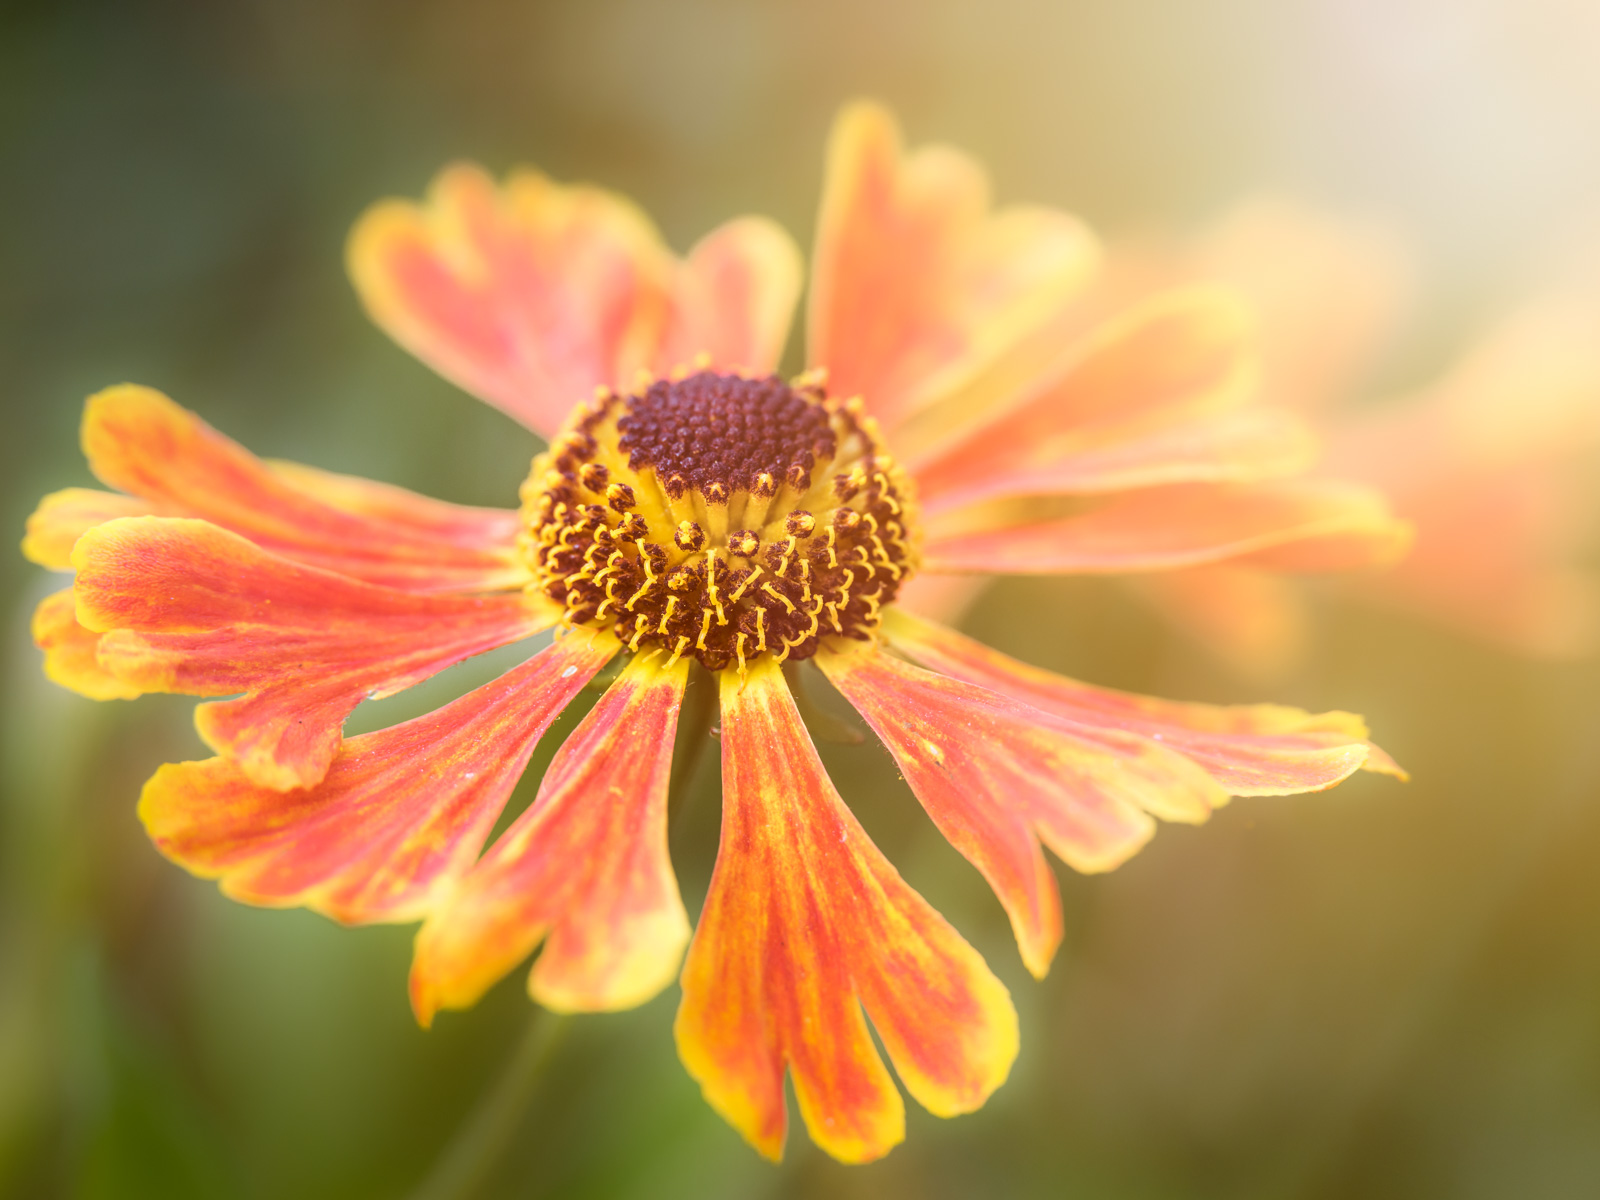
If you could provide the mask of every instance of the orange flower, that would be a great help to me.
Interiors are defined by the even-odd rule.
[[[1576,565],[1591,529],[1582,516],[1593,509],[1592,479],[1600,448],[1600,307],[1591,294],[1550,295],[1512,311],[1442,377],[1417,392],[1375,409],[1347,413],[1364,373],[1400,311],[1409,286],[1403,258],[1381,235],[1283,202],[1259,202],[1242,208],[1189,246],[1125,245],[1108,274],[1122,291],[1182,280],[1213,280],[1239,288],[1261,312],[1266,392],[1275,401],[1318,413],[1330,443],[1322,471],[1379,487],[1417,532],[1413,550],[1392,568],[1341,580],[1346,594],[1413,613],[1522,653],[1563,658],[1587,653],[1600,635],[1600,586]],[[1160,612],[1246,674],[1270,676],[1294,664],[1308,641],[1304,596],[1289,577],[1248,564],[1225,563],[1130,581]]]
[[[1354,715],[1176,703],[1106,691],[1023,665],[893,605],[915,571],[1108,571],[1239,560],[1334,563],[1388,553],[1404,532],[1369,492],[1282,478],[1304,462],[1305,436],[1291,416],[1245,407],[1251,340],[1238,304],[1217,291],[1178,291],[1085,330],[1079,301],[1096,265],[1094,241],[1076,221],[1047,209],[991,209],[979,168],[944,147],[905,152],[889,115],[860,105],[841,116],[830,151],[808,316],[811,370],[787,383],[773,374],[800,284],[799,256],[779,228],[751,218],[721,226],[680,261],[624,200],[523,171],[499,187],[473,167],[447,169],[425,205],[388,201],[363,217],[349,243],[352,277],[375,320],[421,358],[551,440],[523,487],[521,511],[473,510],[301,466],[263,463],[157,393],[124,385],[90,399],[83,434],[90,465],[116,494],[75,489],[48,497],[30,523],[27,553],[77,580],[41,606],[35,627],[51,677],[98,698],[167,690],[210,696],[196,722],[217,758],[162,767],[144,789],[139,813],[163,853],[247,903],[308,906],[345,922],[422,920],[410,982],[417,1017],[468,1005],[542,944],[528,981],[532,997],[555,1010],[624,1009],[660,992],[683,966],[677,1045],[710,1103],[765,1155],[782,1153],[787,1071],[813,1139],[848,1162],[878,1158],[903,1137],[904,1105],[868,1030],[868,1019],[907,1091],[940,1116],[974,1110],[1005,1080],[1018,1048],[1017,1020],[1005,987],[875,848],[828,780],[779,665],[811,659],[879,734],[932,819],[996,889],[1031,972],[1043,975],[1063,935],[1059,898],[1042,845],[1083,872],[1112,869],[1148,841],[1158,819],[1199,823],[1231,797],[1322,790],[1362,768],[1398,774]],[[690,671],[715,673],[720,691],[724,810],[718,863],[694,940],[667,857],[666,798],[678,710]],[[502,677],[413,722],[344,740],[341,722],[363,698],[391,694],[468,656],[554,628],[560,636]],[[619,655],[623,669],[557,753],[531,807],[483,847],[538,739],[581,687]]]

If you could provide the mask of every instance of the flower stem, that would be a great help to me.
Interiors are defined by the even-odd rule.
[[[477,1193],[501,1158],[516,1129],[537,1084],[572,1019],[566,1014],[554,1014],[534,1005],[532,1017],[521,1040],[497,1081],[478,1101],[434,1163],[426,1178],[410,1194],[409,1200],[467,1200]]]

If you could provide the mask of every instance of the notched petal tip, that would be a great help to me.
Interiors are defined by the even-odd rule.
[[[705,355],[713,366],[758,375],[774,370],[781,358],[804,277],[803,257],[790,235],[775,222],[755,215],[732,219],[703,237],[676,268],[672,285],[671,309],[654,365],[660,375]]]
[[[1079,221],[1039,208],[990,211],[989,186],[983,169],[972,158],[947,146],[926,146],[906,152],[894,117],[875,103],[856,103],[841,112],[830,136],[808,311],[808,362],[827,367],[838,393],[863,395],[875,416],[890,430],[988,367],[1051,318],[1062,303],[1081,289],[1096,264],[1095,242]]]
[[[124,384],[89,398],[82,429],[83,448],[94,474],[129,497],[81,492],[52,508],[63,541],[71,518],[83,526],[115,516],[143,513],[205,519],[286,558],[369,582],[420,592],[461,594],[505,590],[521,586],[528,577],[515,555],[516,514],[447,504],[380,484],[291,465],[273,467],[154,389]]]
[[[162,854],[198,876],[219,879],[222,892],[242,902],[272,907],[305,906],[346,924],[416,920],[432,911],[457,877],[471,865],[546,728],[616,649],[614,640],[571,638],[545,649],[499,678],[425,716],[345,742],[323,780],[311,787],[283,792],[264,786],[227,758],[165,765],[144,786],[138,814]]]
[[[904,1137],[904,1105],[867,1031],[869,1017],[907,1090],[930,1111],[943,1116],[973,1110],[1005,1080],[1017,1050],[1017,1023],[1008,993],[972,948],[907,885],[877,851],[829,783],[778,669],[770,660],[757,660],[744,678],[733,668],[721,677],[724,820],[713,882],[683,971],[683,1000],[674,1026],[681,1059],[711,1105],[764,1154],[777,1158],[785,1130],[784,1076],[792,1077],[802,1117],[814,1141],[841,1161],[860,1162],[880,1157]]]
[[[363,698],[392,694],[464,659],[549,628],[557,615],[548,604],[533,603],[520,594],[461,596],[420,594],[384,587],[292,562],[203,520],[136,516],[112,521],[85,532],[74,548],[76,617],[87,630],[103,632],[97,662],[118,679],[148,691],[240,697],[202,705],[195,721],[208,745],[236,761],[261,785],[284,790],[312,785],[322,778],[339,746],[343,721]]]
[[[1096,687],[1020,662],[960,634],[895,608],[887,612],[884,630],[892,647],[925,667],[1020,700],[1061,719],[1106,735],[1153,739],[1196,764],[1232,796],[1292,794],[1326,789],[1369,763],[1371,769],[1390,774],[1394,761],[1370,742],[1365,722],[1357,715],[1337,710],[1317,713],[1277,704],[1219,705],[1161,699]]]
[[[676,720],[689,664],[684,659],[668,669],[637,655],[556,754],[532,805],[455,885],[418,934],[411,976],[412,1006],[425,1024],[438,1009],[468,1007],[543,941],[544,946],[529,975],[530,996],[556,1011],[614,1011],[644,1003],[672,981],[691,933],[666,850],[666,801]]]
[[[30,624],[33,641],[44,653],[43,668],[47,678],[61,686],[95,700],[132,699],[144,694],[141,688],[120,678],[100,665],[98,657],[101,634],[78,624],[72,588],[48,595],[37,607]]]
[[[1063,935],[1056,881],[1042,855],[1041,842],[1078,872],[1095,873],[1112,870],[1137,853],[1155,833],[1154,817],[1199,822],[1227,800],[1223,790],[1191,762],[1154,741],[1067,723],[1015,699],[910,665],[875,649],[864,647],[821,653],[817,663],[884,742],[916,796],[952,845],[979,869],[1005,907],[1026,966],[1035,976],[1043,976]]]
[[[21,549],[27,559],[48,569],[62,571],[71,569],[71,548],[84,531],[104,522],[126,516],[148,515],[156,510],[153,505],[141,499],[88,488],[71,487],[44,496],[35,511],[29,516]]]
[[[436,178],[423,205],[393,199],[376,205],[358,220],[347,243],[347,267],[363,304],[378,327],[439,373],[545,436],[557,430],[575,398],[588,395],[597,384],[618,384],[651,359],[668,313],[672,259],[646,215],[620,196],[588,185],[558,185],[534,170],[516,170],[500,186],[478,167],[449,167]]]

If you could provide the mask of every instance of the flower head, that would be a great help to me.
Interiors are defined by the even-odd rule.
[[[905,151],[887,113],[860,105],[842,115],[831,146],[808,314],[811,369],[789,381],[773,374],[799,287],[799,256],[777,227],[751,218],[724,225],[678,260],[626,201],[520,172],[501,188],[472,167],[446,170],[424,206],[390,201],[367,213],[351,238],[351,274],[376,321],[427,362],[550,439],[523,486],[521,510],[474,510],[298,465],[264,463],[155,392],[123,386],[90,399],[84,449],[110,493],[76,489],[48,496],[30,523],[26,552],[77,579],[41,606],[34,627],[53,678],[100,699],[171,690],[210,697],[196,721],[215,758],[163,766],[145,787],[139,813],[161,851],[250,904],[304,905],[348,923],[421,920],[410,983],[418,1019],[468,1005],[538,948],[528,981],[534,999],[559,1010],[625,1009],[682,977],[677,1045],[709,1102],[764,1154],[782,1153],[787,1073],[813,1139],[849,1162],[877,1158],[903,1137],[904,1107],[868,1023],[907,1092],[939,1116],[974,1110],[1007,1078],[1019,1032],[1007,989],[873,845],[829,781],[780,668],[810,660],[873,727],[934,823],[995,888],[1032,973],[1045,973],[1063,935],[1059,898],[1043,846],[1083,872],[1117,867],[1166,820],[1200,822],[1231,797],[1321,790],[1362,768],[1397,773],[1354,715],[1170,702],[1109,691],[1033,668],[904,611],[895,601],[917,572],[1150,570],[1232,560],[1338,563],[1388,553],[1404,531],[1365,490],[1289,478],[1305,462],[1305,432],[1287,414],[1250,405],[1250,335],[1238,304],[1217,291],[1178,291],[1088,326],[1080,303],[1097,254],[1082,225],[1048,209],[990,209],[981,171],[952,149]],[[692,671],[715,678],[722,713],[723,823],[711,889],[692,937],[666,850],[667,792],[680,705]],[[498,679],[403,725],[345,739],[342,722],[364,698],[390,694],[465,658],[552,629],[557,637]],[[536,744],[563,708],[614,659],[621,671],[558,750],[528,809],[485,845]]]

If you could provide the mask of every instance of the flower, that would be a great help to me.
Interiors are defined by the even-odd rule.
[[[542,944],[528,980],[532,997],[555,1010],[618,1010],[647,1000],[680,973],[679,1053],[711,1104],[765,1155],[782,1153],[787,1071],[812,1138],[847,1162],[877,1158],[903,1138],[903,1103],[868,1029],[868,1018],[907,1092],[939,1116],[975,1110],[1005,1080],[1018,1048],[1018,1022],[1005,986],[876,849],[827,779],[780,666],[810,660],[875,729],[931,818],[995,888],[1031,972],[1043,975],[1063,935],[1059,896],[1041,845],[1083,872],[1115,868],[1148,841],[1158,819],[1200,823],[1232,796],[1317,791],[1362,769],[1399,773],[1352,714],[1169,702],[1096,688],[1018,662],[892,603],[916,571],[1156,569],[1223,560],[1330,562],[1390,553],[1405,531],[1364,489],[1283,477],[1304,462],[1304,434],[1292,417],[1247,408],[1251,336],[1238,304],[1216,290],[1179,290],[1087,330],[1077,303],[1096,267],[1094,240],[1074,219],[1042,208],[991,209],[980,169],[942,146],[907,153],[888,114],[865,104],[846,109],[832,137],[807,317],[811,369],[789,382],[773,375],[802,278],[799,256],[783,231],[762,219],[733,220],[675,259],[636,209],[611,194],[519,171],[501,187],[471,166],[446,169],[425,205],[386,201],[365,215],[350,238],[350,274],[376,322],[444,374],[551,439],[524,484],[520,511],[460,508],[388,486],[256,458],[156,392],[124,385],[90,398],[83,433],[90,466],[115,493],[73,488],[47,497],[31,520],[25,549],[37,562],[77,572],[72,588],[42,603],[34,627],[52,678],[102,699],[169,690],[212,697],[195,719],[215,758],[163,766],[143,789],[139,814],[162,852],[246,903],[306,906],[348,923],[420,920],[410,987],[418,1019],[468,1005]],[[679,710],[690,670],[712,672],[720,693],[724,807],[718,861],[693,940],[666,851],[667,789]],[[344,739],[341,722],[364,698],[388,695],[473,654],[554,629],[561,635],[502,677],[415,721]],[[614,658],[622,670],[555,755],[532,805],[483,847],[549,722]]]
[[[1441,376],[1411,394],[1356,411],[1362,377],[1396,323],[1412,285],[1404,258],[1382,233],[1284,201],[1257,200],[1187,244],[1126,243],[1112,254],[1119,291],[1202,279],[1237,287],[1261,312],[1266,391],[1275,401],[1318,415],[1329,447],[1320,471],[1379,487],[1417,531],[1413,549],[1399,564],[1339,581],[1345,594],[1422,617],[1516,652],[1541,657],[1576,657],[1592,650],[1600,633],[1600,585],[1577,564],[1592,531],[1582,517],[1591,509],[1593,468],[1600,450],[1600,308],[1592,287],[1550,290],[1509,310]],[[1302,591],[1282,574],[1234,562],[1130,581],[1159,612],[1245,674],[1270,677],[1293,665],[1307,646],[1309,620]]]

